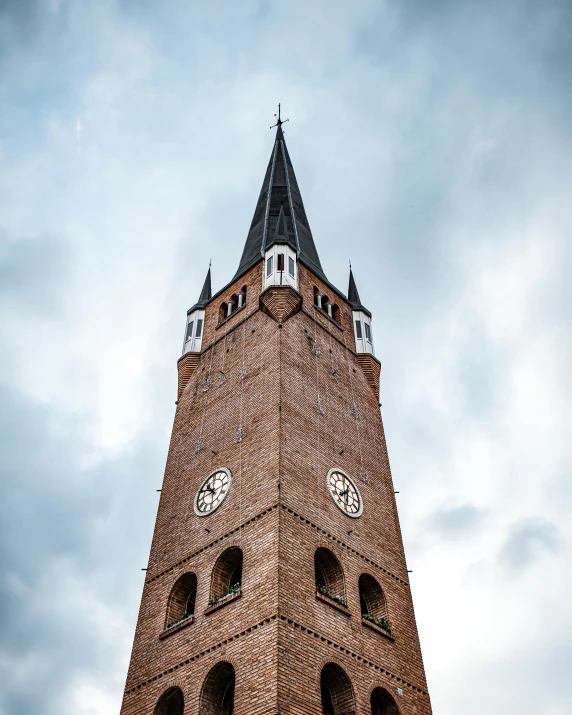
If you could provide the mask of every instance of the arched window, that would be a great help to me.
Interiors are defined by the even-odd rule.
[[[314,286],[314,305],[325,313],[337,323],[339,324],[339,307],[337,304],[333,304],[327,295],[322,294],[318,288]]]
[[[179,687],[172,687],[165,691],[154,708],[153,715],[183,715],[184,711],[184,699],[182,691]]]
[[[168,602],[165,624],[165,630],[193,616],[194,614],[197,584],[197,579],[194,573],[187,573],[180,577],[174,585],[171,591]]]
[[[359,590],[362,618],[382,628],[391,634],[391,627],[388,616],[387,605],[384,593],[380,585],[373,577],[368,574],[362,574],[359,579]]]
[[[343,572],[339,562],[332,552],[325,548],[321,547],[315,551],[315,572],[316,588],[318,592],[344,606],[346,606],[345,590]]]
[[[237,593],[241,590],[242,576],[242,563],[243,561],[241,548],[236,547],[231,547],[221,554],[216,563],[213,569],[211,583],[211,591],[209,605],[214,605],[218,602],[226,597]]]
[[[234,710],[235,671],[232,665],[227,662],[220,662],[210,670],[205,680],[201,691],[199,711],[199,715],[232,715]]]
[[[243,286],[238,294],[233,294],[231,297],[221,304],[219,311],[219,323],[225,320],[229,317],[237,310],[243,307],[246,302],[246,297],[247,287]]]
[[[371,696],[371,711],[372,715],[399,715],[399,710],[392,696],[384,689],[379,687],[374,689]]]
[[[321,691],[322,711],[323,715],[355,715],[355,702],[353,690],[350,680],[342,668],[333,663],[328,663],[323,668],[321,674]]]

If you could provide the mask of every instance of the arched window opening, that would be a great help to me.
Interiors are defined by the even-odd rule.
[[[314,290],[314,303],[317,307],[321,309],[322,307],[322,297],[323,297],[318,288],[315,285]]]
[[[179,687],[171,687],[161,696],[154,709],[153,715],[183,715],[184,711],[184,699],[182,691]]]
[[[247,287],[243,286],[238,294],[234,294],[220,305],[219,312],[219,322],[222,322],[231,316],[234,312],[243,307],[246,303],[246,297]]]
[[[321,689],[322,711],[323,715],[355,715],[355,702],[353,690],[350,680],[344,670],[334,663],[328,663],[323,668],[321,674]]]
[[[328,296],[322,294],[318,288],[314,286],[314,305],[325,313],[337,323],[339,324],[339,306],[332,303]]]
[[[399,710],[392,696],[384,689],[379,687],[374,689],[371,696],[371,711],[372,715],[399,715]]]
[[[213,667],[205,679],[201,693],[199,715],[233,715],[234,709],[235,673],[233,666],[227,662],[222,662]]]
[[[168,602],[165,625],[165,630],[194,616],[197,585],[197,579],[194,573],[187,573],[180,577],[174,585],[171,591]]]
[[[315,572],[316,590],[323,595],[344,606],[347,606],[345,595],[345,590],[343,572],[339,562],[332,552],[325,548],[319,547],[315,553]]]
[[[211,584],[211,596],[209,602],[209,606],[215,605],[220,601],[241,591],[242,579],[242,566],[243,560],[241,548],[235,547],[231,547],[221,554],[213,568]]]
[[[384,593],[380,585],[373,577],[368,574],[362,574],[359,579],[359,590],[362,618],[378,626],[391,634],[391,625],[388,616],[387,605]]]

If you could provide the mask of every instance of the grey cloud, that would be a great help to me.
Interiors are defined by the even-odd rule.
[[[569,713],[572,700],[572,681],[570,674],[572,659],[572,640],[569,635],[546,621],[546,613],[536,612],[531,608],[529,615],[535,628],[539,622],[546,626],[546,635],[531,644],[520,645],[509,657],[499,657],[492,648],[487,658],[482,658],[472,666],[473,676],[480,689],[485,689],[488,695],[487,709],[492,713],[560,713]],[[447,704],[452,712],[467,715],[480,715],[483,711],[483,702],[478,691],[468,698],[466,690],[457,689],[455,697],[447,696]]]
[[[556,553],[562,545],[562,537],[556,525],[541,517],[522,519],[514,525],[500,553],[500,559],[502,563],[515,570],[521,570],[526,568],[542,557],[543,553]]]
[[[61,237],[45,235],[13,240],[0,232],[0,299],[5,307],[9,304],[27,308],[38,313],[63,307],[63,289],[71,269],[71,248]]]
[[[16,45],[22,48],[28,48],[42,38],[52,41],[65,32],[67,11],[69,10],[69,2],[54,3],[44,0],[3,0],[0,5],[0,57],[6,54],[6,50],[13,50]]]
[[[466,504],[455,508],[438,510],[431,515],[428,520],[429,527],[433,529],[445,537],[454,538],[471,533],[481,525],[486,515],[485,511],[476,507],[471,504]]]
[[[494,346],[485,334],[482,323],[475,319],[472,324],[466,324],[468,336],[462,348],[462,352],[457,364],[459,387],[464,400],[465,413],[470,414],[472,419],[490,419],[498,405],[506,378],[506,357],[501,348]]]
[[[0,711],[12,715],[27,715],[32,712],[55,714],[65,710],[65,692],[86,672],[111,674],[108,654],[91,607],[113,607],[115,614],[132,621],[141,586],[141,567],[145,565],[157,496],[153,488],[163,467],[165,444],[158,448],[157,440],[134,444],[117,458],[90,467],[82,466],[91,450],[88,439],[89,419],[79,416],[71,421],[55,411],[5,387],[0,390],[0,471],[2,478],[0,533],[0,672],[3,686],[0,698]],[[19,671],[23,662],[34,663],[34,686],[23,687]]]

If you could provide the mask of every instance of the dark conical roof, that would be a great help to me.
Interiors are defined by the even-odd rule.
[[[352,305],[352,309],[362,311],[371,317],[371,312],[362,305],[357,288],[351,267],[350,268],[349,280],[348,295],[348,302]]]
[[[211,269],[209,264],[209,267],[202,290],[198,302],[187,312],[189,313],[195,310],[199,309],[203,309],[212,298],[211,279]]]
[[[286,146],[282,129],[278,124],[275,142],[238,269],[233,279],[234,281],[261,259],[266,249],[275,243],[286,243],[296,250],[299,259],[323,280],[327,280],[323,272],[311,232],[293,167]]]

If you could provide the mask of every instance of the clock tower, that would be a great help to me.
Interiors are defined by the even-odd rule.
[[[198,302],[188,311],[182,355],[178,362],[178,400],[159,507],[121,711],[123,715],[421,715],[431,714],[378,399],[380,364],[375,356],[371,312],[362,304],[351,269],[347,296],[329,282],[322,268],[279,120],[272,152],[238,269],[229,284],[213,295],[210,268]]]

